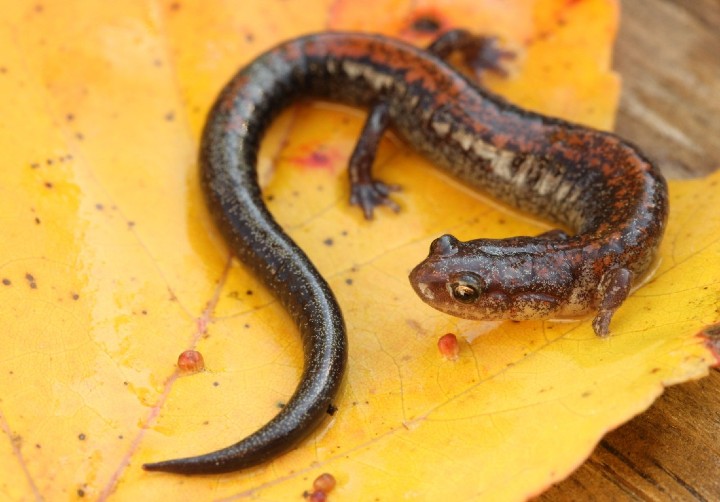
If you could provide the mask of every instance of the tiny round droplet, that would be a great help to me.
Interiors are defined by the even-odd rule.
[[[458,359],[459,351],[459,346],[458,341],[456,335],[451,333],[447,333],[438,339],[438,348],[440,352],[445,358],[449,360],[454,361]]]
[[[326,502],[327,500],[327,496],[325,492],[321,491],[318,490],[311,493],[309,495],[307,499],[310,502]]]
[[[199,372],[204,370],[205,366],[203,357],[200,352],[193,350],[187,350],[180,354],[177,363],[178,367],[183,374],[190,374]]]
[[[320,491],[326,493],[328,493],[333,490],[336,484],[336,480],[331,474],[327,473],[323,473],[314,480],[313,485],[313,489],[316,491]]]

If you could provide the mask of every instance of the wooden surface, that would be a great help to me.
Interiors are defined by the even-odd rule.
[[[623,77],[623,94],[616,125],[617,132],[637,144],[653,158],[669,178],[684,178],[705,174],[720,168],[720,0],[623,0],[620,32],[615,50],[614,66]],[[649,410],[606,436],[589,459],[568,479],[553,487],[537,499],[544,502],[563,500],[720,500],[720,370],[714,368],[708,378],[668,388]]]

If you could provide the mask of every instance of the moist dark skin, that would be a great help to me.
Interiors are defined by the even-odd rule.
[[[491,40],[456,29],[446,33],[425,50],[383,36],[354,33],[322,33],[289,40],[266,52],[240,71],[222,91],[208,116],[202,139],[200,155],[203,188],[210,211],[234,254],[269,288],[291,315],[304,342],[304,369],[298,388],[280,413],[259,430],[231,446],[208,454],[143,465],[146,470],[191,474],[225,473],[263,463],[294,447],[323,421],[341,384],[347,359],[347,339],[342,313],[330,288],[303,251],[288,237],[265,207],[257,180],[257,153],[265,128],[282,109],[299,97],[313,97],[369,108],[368,118],[350,162],[351,200],[369,219],[379,204],[398,210],[389,196],[396,188],[375,179],[370,172],[379,140],[387,128],[392,126],[401,138],[457,178],[523,210],[560,223],[576,232],[572,237],[558,230],[536,237],[461,242],[449,235],[435,240],[429,257],[411,272],[411,283],[422,299],[434,307],[462,317],[523,319],[573,316],[596,312],[593,328],[599,336],[607,336],[611,316],[628,295],[631,285],[651,266],[664,230],[667,213],[667,187],[657,169],[635,148],[615,136],[523,110],[477,86],[442,60],[458,50],[468,64],[501,71],[496,61],[507,54],[497,50]]]

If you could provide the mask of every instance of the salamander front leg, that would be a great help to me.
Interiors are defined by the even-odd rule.
[[[592,324],[594,330],[597,335],[601,337],[605,337],[609,335],[609,324],[614,313],[629,295],[632,282],[632,272],[624,268],[615,268],[605,273],[600,282],[599,287],[599,308],[597,316],[593,319]]]
[[[477,35],[462,29],[455,29],[442,34],[427,47],[428,51],[443,59],[447,59],[454,52],[460,52],[466,65],[476,72],[479,78],[484,71],[491,71],[503,76],[507,76],[507,71],[502,65],[502,60],[515,58],[515,52],[499,49],[496,37]]]
[[[350,203],[361,207],[366,219],[372,219],[374,208],[379,205],[386,205],[395,212],[399,211],[399,206],[388,196],[391,192],[400,190],[397,185],[390,185],[378,180],[373,179],[371,171],[379,143],[389,123],[388,105],[382,102],[377,104],[371,109],[358,142],[349,161],[349,172],[351,187]]]

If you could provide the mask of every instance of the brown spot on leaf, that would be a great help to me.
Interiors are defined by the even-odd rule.
[[[423,33],[435,33],[440,29],[441,25],[440,21],[430,14],[425,14],[417,17],[413,20],[411,24],[411,28],[415,31]]]
[[[715,364],[720,366],[720,322],[706,327],[697,335],[704,339],[706,347],[712,352],[716,360]]]
[[[26,273],[25,278],[27,280],[28,284],[31,289],[37,289],[37,284],[35,279],[33,275],[29,273]]]

